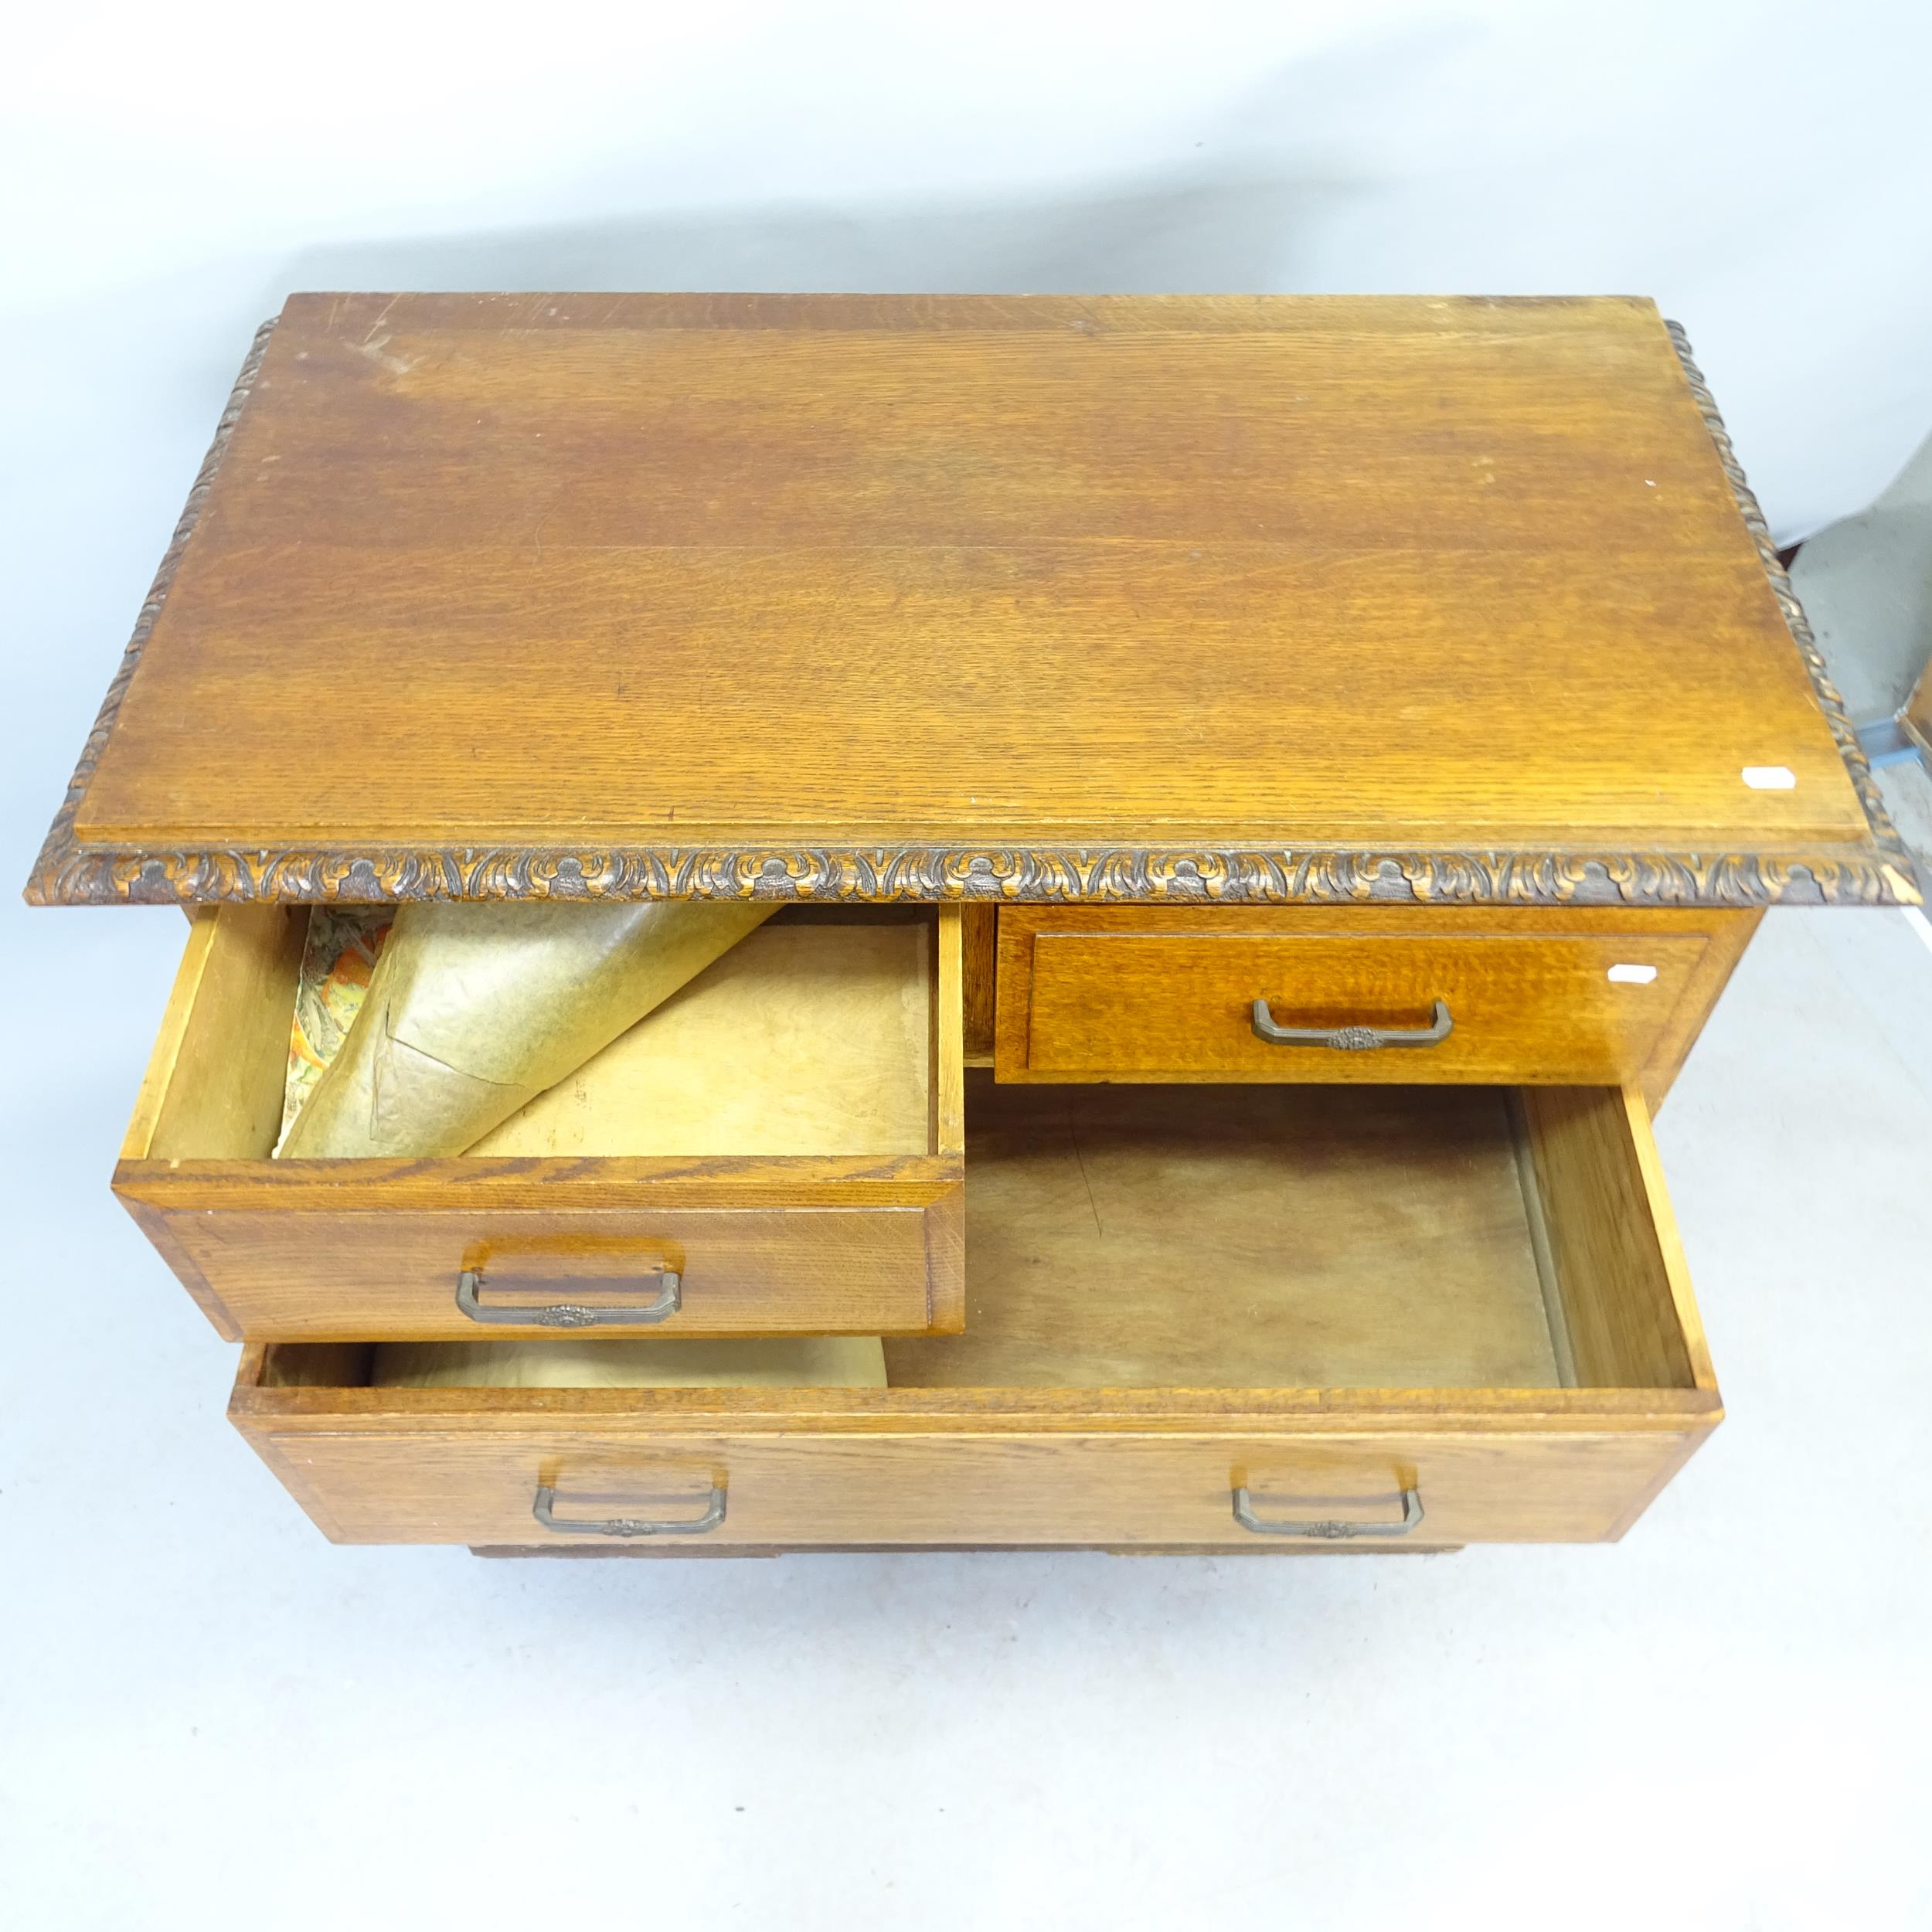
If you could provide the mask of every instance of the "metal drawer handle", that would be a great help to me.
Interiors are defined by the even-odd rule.
[[[635,1325],[658,1322],[680,1311],[682,1281],[679,1272],[667,1268],[657,1271],[662,1287],[655,1299],[645,1305],[597,1307],[569,1303],[524,1308],[512,1304],[484,1307],[478,1298],[485,1281],[481,1270],[466,1269],[460,1272],[455,1296],[457,1306],[469,1319],[478,1322],[573,1328],[608,1325]]]
[[[532,1506],[535,1519],[546,1530],[566,1535],[587,1534],[624,1538],[675,1534],[696,1535],[713,1530],[725,1522],[727,1495],[723,1486],[713,1482],[707,1509],[698,1517],[679,1522],[624,1518],[558,1521],[553,1514],[556,1493],[553,1485],[539,1485]]]
[[[1427,1047],[1438,1044],[1448,1037],[1454,1025],[1447,1004],[1439,999],[1433,1003],[1431,1023],[1427,1028],[1409,1029],[1350,1026],[1333,1029],[1284,1027],[1276,1023],[1266,998],[1257,998],[1251,1006],[1253,1032],[1264,1041],[1277,1045],[1318,1046],[1345,1051],[1371,1050],[1386,1047]]]
[[[1407,1535],[1423,1522],[1424,1513],[1418,1489],[1407,1486],[1402,1490],[1403,1515],[1400,1523],[1349,1522],[1345,1520],[1284,1521],[1262,1519],[1254,1512],[1249,1488],[1243,1484],[1233,1488],[1233,1512],[1237,1524],[1250,1532],[1331,1540],[1398,1537]]]

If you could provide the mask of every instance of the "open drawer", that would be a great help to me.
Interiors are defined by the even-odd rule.
[[[1719,1419],[1720,1410],[1640,1097],[1619,1088],[1000,1087],[977,1073],[968,1086],[968,1331],[961,1337],[886,1342],[883,1386],[776,1386],[718,1362],[709,1386],[428,1386],[393,1379],[398,1351],[362,1344],[253,1347],[244,1354],[230,1415],[325,1531],[335,1539],[652,1549],[1029,1546],[1129,1549],[1436,1548],[1478,1540],[1590,1540],[1619,1536]]]
[[[960,934],[957,910],[920,907],[786,911],[761,927],[594,1061],[460,1158],[274,1160],[306,908],[227,905],[199,911],[114,1182],[115,1191],[225,1337],[250,1340],[538,1336],[563,1325],[604,1335],[905,1334],[957,1331],[963,1309]]]

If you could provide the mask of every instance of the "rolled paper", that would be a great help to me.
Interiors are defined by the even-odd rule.
[[[777,909],[774,901],[661,900],[628,903],[417,902],[400,907],[354,1022],[283,1138],[278,1157],[307,1158],[460,1155],[535,1096],[565,1078],[710,964]]]

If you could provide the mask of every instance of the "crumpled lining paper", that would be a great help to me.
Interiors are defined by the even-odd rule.
[[[393,908],[319,906],[311,908],[291,1023],[284,1104],[277,1151],[323,1072],[333,1060],[363,1003],[375,966],[393,923]]]
[[[616,903],[420,901],[397,907],[356,1016],[283,1134],[276,1152],[284,1158],[434,1157],[463,1153],[532,1098],[570,1075],[736,944],[778,909],[773,900],[659,900]]]

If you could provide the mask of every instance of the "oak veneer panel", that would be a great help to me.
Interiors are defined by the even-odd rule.
[[[1002,913],[995,1065],[1002,1081],[1179,1080],[1411,1083],[1642,1083],[1653,1104],[1660,1102],[1761,916],[1756,912],[1637,908],[1108,907],[1010,907]],[[1250,1009],[1258,996],[1283,1026],[1424,1027],[1438,998],[1449,1005],[1454,1024],[1448,1039],[1430,1048],[1362,1053],[1268,1043],[1253,1033]]]
[[[937,1321],[956,1327],[947,1283],[956,1243],[929,1230],[921,1195],[937,1204],[947,1184],[939,1176],[901,1184],[901,1202],[843,1209],[802,1206],[780,1197],[745,1212],[693,1208],[667,1187],[665,1205],[623,1206],[616,1188],[604,1206],[583,1211],[498,1207],[342,1209],[160,1207],[161,1189],[143,1206],[165,1219],[171,1263],[179,1257],[210,1287],[247,1335],[287,1338],[456,1337],[543,1332],[539,1324],[480,1329],[454,1305],[459,1273],[472,1267],[485,1275],[491,1302],[647,1304],[657,1296],[660,1270],[673,1267],[682,1275],[681,1311],[636,1335],[757,1335],[774,1332],[852,1334],[924,1332]]]
[[[1346,1423],[1294,1440],[1250,1431],[1182,1434],[817,1433],[800,1426],[781,1437],[711,1432],[636,1434],[594,1421],[580,1429],[551,1413],[516,1431],[447,1433],[431,1423],[281,1427],[243,1403],[236,1413],[243,1432],[328,1536],[342,1543],[561,1543],[580,1539],[544,1535],[531,1517],[536,1485],[556,1487],[560,1513],[694,1515],[712,1480],[727,1488],[726,1522],[702,1537],[652,1539],[696,1552],[750,1546],[1219,1546],[1243,1535],[1232,1519],[1231,1488],[1245,1479],[1272,1514],[1386,1521],[1399,1517],[1401,1484],[1414,1481],[1426,1501],[1417,1548],[1485,1541],[1587,1541],[1617,1536],[1701,1440],[1702,1418],[1647,1431],[1527,1431],[1505,1437],[1440,1429],[1358,1435]],[[1321,1547],[1254,1536],[1255,1547]]]
[[[989,1065],[993,1060],[996,1022],[996,977],[998,909],[992,905],[971,902],[962,906],[963,1037],[964,1065]]]
[[[963,1292],[958,910],[859,911],[852,921],[773,923],[759,930],[776,936],[704,988],[702,978],[679,995],[665,1102],[694,1142],[689,1151],[665,1151],[634,1074],[651,1056],[624,1057],[607,1109],[580,1077],[539,1104],[536,1120],[507,1124],[508,1148],[432,1160],[271,1160],[304,911],[229,905],[199,914],[114,1182],[116,1192],[224,1335],[325,1340],[476,1338],[479,1330],[454,1304],[461,1271],[481,1270],[492,1298],[526,1304],[649,1302],[666,1267],[683,1274],[682,1308],[640,1335],[946,1332],[958,1326]],[[773,1033],[747,1019],[775,1000],[833,1032],[786,1049],[830,1094],[801,1092],[784,1069],[753,1063],[777,1050]],[[825,1133],[825,1152],[798,1152],[808,1129]],[[598,1154],[622,1140],[634,1125],[638,1154]],[[910,971],[923,988],[912,1012],[903,984]],[[545,1332],[506,1323],[490,1336]],[[705,1125],[706,1093],[720,1124]]]
[[[182,852],[414,854],[371,874],[435,890],[491,850],[735,854],[751,847],[1026,852],[1077,845],[1355,849],[1871,855],[1872,835],[1668,334],[1638,299],[791,297],[294,296],[254,374],[70,827],[81,850],[153,853],[162,863],[100,889],[163,889]],[[326,715],[352,763],[314,757],[309,720]],[[341,889],[303,865],[264,893]],[[669,889],[748,889],[730,866]],[[543,890],[543,866],[467,889]],[[1741,772],[1784,766],[1791,789],[1751,790]],[[198,889],[238,890],[243,873],[220,859]],[[1562,893],[1529,867],[1510,890]],[[1777,863],[1738,889],[1783,890]],[[843,890],[899,891],[889,872]]]

